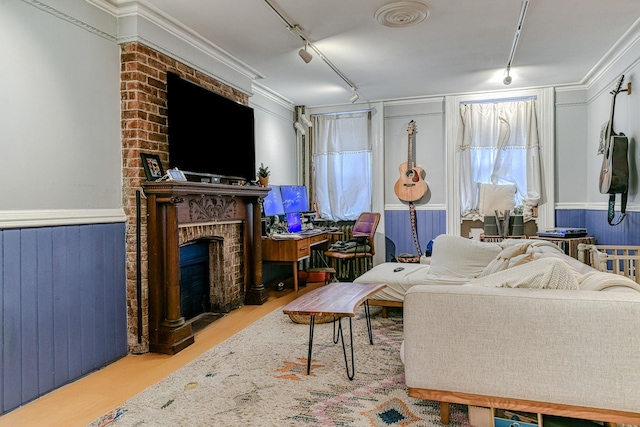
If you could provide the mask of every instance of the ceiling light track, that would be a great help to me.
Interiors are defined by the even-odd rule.
[[[510,76],[510,72],[513,60],[515,56],[516,51],[519,40],[523,26],[526,14],[528,8],[529,0],[523,0],[522,3],[520,14],[517,26],[516,28],[512,45],[505,71],[506,71],[506,75],[503,81],[504,85],[509,85],[512,81],[512,77]]]
[[[352,95],[350,99],[353,99],[352,103],[359,98],[357,91],[357,87],[326,57],[297,24],[293,24],[278,10],[273,6],[269,0],[264,0],[265,2],[272,10],[284,23],[289,31],[294,32],[300,37],[305,44],[305,47],[299,51],[299,54],[306,63],[310,62],[312,58],[310,53],[305,49],[308,47],[320,57],[352,90]],[[354,94],[357,96],[354,98]]]

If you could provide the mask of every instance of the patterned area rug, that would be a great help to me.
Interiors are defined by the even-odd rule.
[[[410,427],[439,426],[439,403],[408,397],[399,352],[403,334],[402,317],[382,318],[378,307],[371,308],[374,345],[369,345],[363,308],[352,321],[355,358],[355,378],[348,380],[341,343],[333,344],[333,322],[316,325],[310,375],[306,375],[309,325],[295,323],[279,309],[268,315],[94,422],[89,426],[279,426],[377,426]],[[469,427],[466,406],[452,405],[450,427]],[[342,319],[349,345],[349,319]],[[350,352],[347,348],[347,356],[350,363]]]

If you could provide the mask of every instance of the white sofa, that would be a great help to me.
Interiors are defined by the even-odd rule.
[[[567,256],[555,245],[547,241],[530,239],[507,239],[499,243],[482,242],[457,236],[442,234],[434,239],[431,256],[428,263],[402,263],[388,262],[377,265],[353,281],[360,283],[384,283],[388,286],[372,298],[369,304],[387,307],[401,307],[406,293],[414,285],[462,285],[473,279],[481,277],[537,259],[551,256],[564,258],[567,262],[584,271],[594,270],[584,264]],[[386,309],[382,314],[386,317]],[[399,268],[403,270],[394,271]]]
[[[380,264],[355,280],[360,282],[388,283],[389,289],[374,296],[380,304],[403,305],[404,340],[401,357],[405,365],[405,380],[411,396],[441,402],[442,423],[448,423],[448,403],[455,403],[524,411],[617,423],[640,425],[640,285],[624,276],[599,271],[566,255],[554,244],[537,240],[507,240],[500,243],[484,243],[453,236],[442,235],[435,238],[430,265],[390,263]]]
[[[411,396],[443,402],[512,409],[617,423],[640,424],[640,292],[598,291],[461,286],[419,285],[408,290],[404,303],[404,340],[402,357],[405,364],[405,379]],[[448,419],[447,405],[441,405],[443,422]]]

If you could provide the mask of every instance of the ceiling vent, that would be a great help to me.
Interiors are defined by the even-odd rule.
[[[397,28],[415,25],[425,20],[428,16],[428,7],[423,3],[412,1],[401,1],[381,7],[376,11],[375,16],[377,22],[384,26]]]

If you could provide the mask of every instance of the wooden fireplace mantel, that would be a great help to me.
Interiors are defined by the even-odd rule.
[[[261,202],[270,189],[264,187],[231,185],[178,181],[144,182],[143,187],[147,200],[148,285],[149,331],[149,350],[153,352],[175,354],[194,342],[194,335],[189,324],[182,318],[180,303],[180,269],[178,228],[188,224],[214,223],[235,220],[242,220],[244,227],[245,304],[259,305],[265,302],[268,296],[262,281],[261,216]]]

